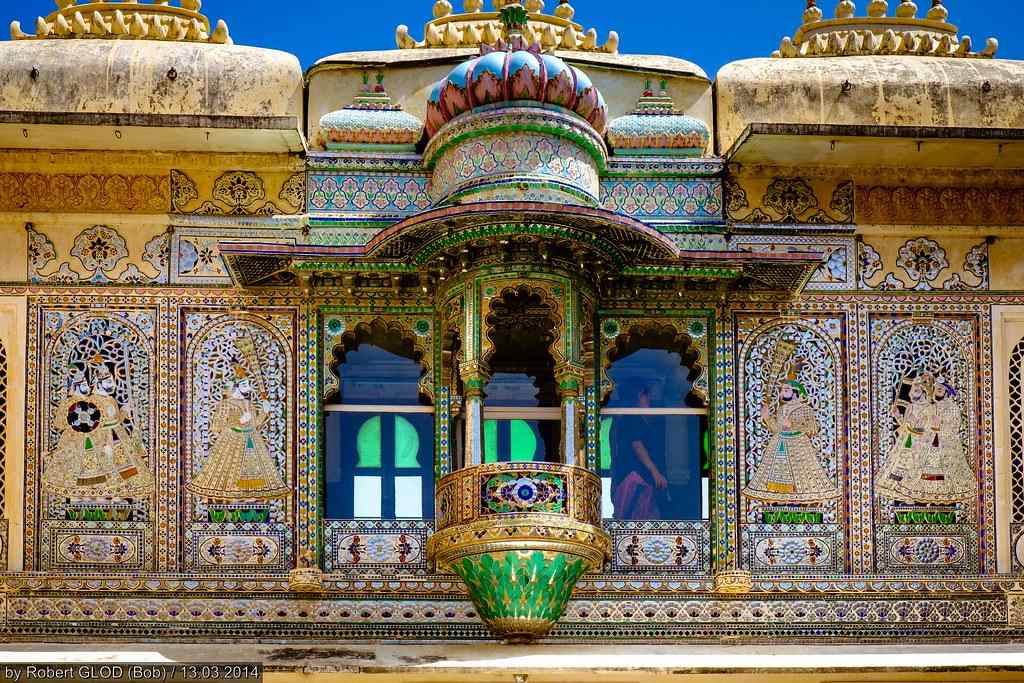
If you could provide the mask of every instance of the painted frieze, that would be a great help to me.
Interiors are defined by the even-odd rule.
[[[0,172],[0,211],[83,213],[144,213],[165,214],[170,208],[170,184],[168,175],[134,175],[91,173],[73,173],[47,174],[32,172]]]
[[[858,224],[931,225],[943,226],[956,225],[1019,225],[1024,223],[1024,188],[955,186],[858,185],[856,191],[857,205],[856,210]]]
[[[739,224],[851,225],[854,221],[854,183],[848,180],[841,181],[782,177],[769,178],[727,177],[725,181],[726,211],[729,220]]]
[[[290,341],[294,336],[294,315],[287,311],[233,313],[221,311],[186,310],[183,321],[187,352],[182,376],[188,378],[184,430],[188,446],[184,462],[186,566],[199,571],[213,571],[227,567],[281,571],[292,566],[294,526],[294,367]]]
[[[176,214],[189,214],[213,216],[269,216],[301,213],[306,205],[305,172],[273,170],[262,172],[250,170],[232,170],[213,177],[193,170],[172,169],[170,173],[170,212]]]
[[[45,307],[39,314],[46,341],[41,369],[41,398],[36,411],[39,462],[30,474],[38,476],[41,505],[40,565],[44,568],[151,567],[156,467],[156,417],[154,388],[156,315],[153,310],[108,310],[103,313]]]
[[[612,538],[612,558],[607,568],[611,572],[624,574],[647,573],[669,573],[673,575],[710,576],[710,526],[705,522],[661,521],[616,521],[605,521],[605,527]]]
[[[116,227],[105,225],[93,225],[77,233],[71,242],[68,231],[59,228],[52,231],[54,239],[28,224],[28,279],[34,283],[76,284],[161,284],[168,282],[169,251],[170,235],[165,227],[148,225],[140,230],[139,226],[122,226],[121,230],[131,235],[127,237]]]
[[[985,239],[945,239],[941,242],[929,237],[913,237],[903,240],[895,240],[887,238],[873,238],[859,242],[859,288],[870,290],[907,290],[922,291],[945,290],[988,290],[990,286],[990,267],[989,256],[991,240]]]
[[[673,224],[716,223],[723,221],[722,183],[716,178],[631,178],[610,178],[601,180],[601,206],[607,210],[626,215],[651,223],[670,231]]]
[[[741,541],[744,566],[752,571],[813,573],[840,571],[844,564],[845,508],[842,501],[846,451],[844,361],[845,318],[830,316],[789,321],[745,314],[737,318],[739,339],[738,384],[740,391],[738,413],[741,474]]]

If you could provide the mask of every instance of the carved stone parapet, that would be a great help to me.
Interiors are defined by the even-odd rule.
[[[439,571],[456,573],[466,585],[479,615],[494,633],[510,642],[525,642],[544,636],[563,614],[576,583],[584,573],[599,571],[611,553],[610,537],[600,528],[600,479],[590,471],[577,467],[548,463],[498,463],[465,468],[442,478],[436,493],[438,531],[427,541],[428,558]]]

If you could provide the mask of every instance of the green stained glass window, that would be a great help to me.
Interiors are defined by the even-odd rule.
[[[419,436],[414,426],[405,418],[401,416],[395,416],[395,468],[420,468],[418,456],[420,447]]]
[[[601,421],[600,438],[600,470],[611,470],[612,449],[611,444],[611,431],[613,426],[614,418],[603,418]]]
[[[367,420],[359,430],[357,437],[357,468],[382,468],[382,416],[376,416]],[[419,458],[420,440],[416,428],[403,416],[394,416],[395,425],[395,460],[394,464],[396,468],[420,468]]]
[[[529,422],[519,419],[512,420],[485,420],[484,425],[484,463],[493,463],[499,461],[498,445],[499,437],[499,422],[506,423],[509,431],[509,457],[501,459],[513,462],[528,462],[533,460],[537,451],[538,441],[535,433]]]
[[[357,440],[357,468],[380,468],[382,464],[382,443],[381,416],[376,416],[367,420],[358,431]]]

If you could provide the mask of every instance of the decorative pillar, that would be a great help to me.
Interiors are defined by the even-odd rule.
[[[461,374],[465,390],[464,413],[465,417],[464,450],[464,458],[463,467],[477,466],[483,464],[483,412],[484,390],[487,379],[487,375],[474,364],[461,369]]]
[[[562,437],[561,460],[564,465],[577,465],[582,453],[582,444],[580,438],[580,421],[579,417],[580,395],[583,374],[581,369],[570,365],[566,365],[556,371],[556,376],[561,403]]]

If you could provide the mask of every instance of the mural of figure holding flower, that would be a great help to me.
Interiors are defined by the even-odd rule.
[[[890,412],[897,422],[896,439],[879,477],[878,493],[894,500],[925,504],[948,504],[969,500],[977,495],[978,483],[966,455],[961,435],[962,411],[956,400],[956,390],[943,378],[937,378],[929,372],[917,371],[903,378]]]
[[[232,374],[226,378],[228,385],[227,395],[213,410],[210,424],[212,435],[208,458],[187,487],[194,493],[211,500],[231,501],[246,500],[268,500],[286,497],[290,492],[280,473],[261,430],[271,418],[273,407],[266,398],[266,390],[261,391],[262,398],[256,402],[252,375],[247,365],[237,360],[232,362]],[[262,378],[257,374],[254,379],[262,386]]]
[[[781,339],[776,346],[772,363],[766,376],[766,386],[776,389],[774,401],[766,400],[760,415],[768,430],[769,441],[763,457],[743,492],[747,497],[771,503],[790,504],[808,504],[819,503],[839,497],[839,490],[818,458],[818,450],[812,441],[819,433],[820,427],[806,387],[799,381],[800,361],[792,356],[796,346],[791,342]]]
[[[81,367],[71,365],[67,397],[56,409],[56,426],[60,434],[57,445],[46,458],[42,482],[43,489],[52,494],[73,498],[137,498],[150,496],[154,487],[154,478],[149,468],[144,447],[131,426],[132,410],[120,405],[116,398],[117,388],[116,379],[104,357],[97,353],[88,363],[91,385]]]

